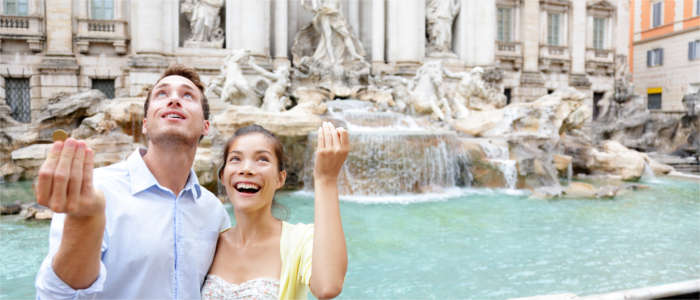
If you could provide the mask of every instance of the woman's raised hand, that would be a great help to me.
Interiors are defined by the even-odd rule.
[[[342,127],[336,128],[329,122],[323,122],[322,126],[318,129],[318,134],[315,165],[314,170],[314,180],[319,181],[337,181],[338,176],[341,168],[348,155],[350,147],[348,132]]]

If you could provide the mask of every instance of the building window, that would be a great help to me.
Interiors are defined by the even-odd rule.
[[[605,94],[604,92],[594,92],[593,95],[593,111],[592,116],[593,120],[595,120],[599,117],[600,111],[599,103],[603,98]]]
[[[497,23],[498,41],[505,42],[511,42],[513,39],[512,33],[513,31],[513,8],[499,7],[497,11]]]
[[[29,79],[27,78],[5,78],[6,90],[6,102],[11,110],[11,115],[16,121],[27,123],[31,122],[30,90]]]
[[[700,40],[697,40],[689,42],[688,53],[688,58],[690,61],[698,59],[700,56]]]
[[[548,21],[547,26],[548,24],[547,39],[548,45],[556,46],[560,46],[560,34],[561,22],[563,18],[561,13],[548,13]]]
[[[505,88],[504,90],[504,94],[506,98],[506,105],[509,105],[512,101],[512,89],[510,88]]]
[[[92,89],[96,89],[100,91],[109,99],[113,99],[115,95],[115,83],[114,79],[92,79]]]
[[[4,7],[3,14],[7,15],[20,16],[27,16],[28,14],[28,0],[5,0],[4,3]]]
[[[663,19],[662,11],[663,7],[663,1],[659,1],[652,4],[652,28],[657,27],[662,25]]]
[[[109,20],[113,19],[113,0],[91,0],[91,19]]]
[[[594,18],[593,31],[594,29],[593,36],[593,48],[598,49],[605,49],[605,37],[607,18]]]
[[[648,67],[659,66],[663,65],[663,49],[661,48],[658,48],[647,51],[647,65]]]
[[[662,96],[661,89],[662,88],[656,88],[652,89],[649,89],[648,94],[648,103],[647,108],[650,109],[661,109]]]

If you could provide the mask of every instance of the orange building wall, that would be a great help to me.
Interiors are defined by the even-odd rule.
[[[673,33],[674,29],[673,26],[675,15],[675,0],[665,0],[663,10],[663,21],[661,26],[651,29],[651,0],[644,0],[642,7],[642,33],[641,35],[643,40],[646,39],[668,34]]]
[[[641,31],[645,31],[649,29],[650,27],[650,13],[651,1],[649,0],[640,0],[638,1],[642,1],[641,8]]]
[[[683,20],[688,19],[692,17],[693,9],[693,4],[694,0],[684,0],[684,6]]]
[[[683,29],[688,29],[688,28],[700,26],[700,16],[694,16],[694,0],[684,0],[683,23]]]

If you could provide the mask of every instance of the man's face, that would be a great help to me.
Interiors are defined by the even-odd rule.
[[[203,93],[188,79],[178,75],[173,75],[162,78],[153,88],[147,113],[143,122],[143,132],[151,142],[157,144],[162,143],[174,145],[179,144],[196,144],[200,137],[207,134],[210,125],[208,120],[204,120],[202,105]]]

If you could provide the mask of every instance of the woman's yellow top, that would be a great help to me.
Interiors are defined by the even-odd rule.
[[[311,275],[314,224],[290,224],[283,221],[280,243],[281,261],[281,267],[280,290],[279,299],[307,299],[307,295],[309,291],[309,286]]]

